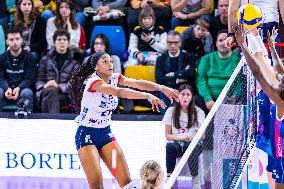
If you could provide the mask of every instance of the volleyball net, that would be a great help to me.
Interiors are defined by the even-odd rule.
[[[245,166],[253,148],[256,140],[257,121],[256,98],[256,87],[255,80],[247,66],[244,59],[242,59],[229,80],[209,113],[188,148],[180,159],[177,159],[177,163],[174,171],[171,176],[167,181],[165,185],[165,189],[175,188],[176,189],[187,189],[191,188],[195,189],[204,188],[220,189],[235,188],[239,185],[241,176],[247,174],[242,174]],[[202,153],[197,153],[201,149]]]

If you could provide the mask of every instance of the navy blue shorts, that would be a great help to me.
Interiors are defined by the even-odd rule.
[[[268,156],[268,163],[267,170],[270,172],[272,172],[272,178],[275,179],[276,183],[283,184],[284,182],[284,158],[275,158],[271,156]]]
[[[77,130],[75,138],[75,142],[77,150],[78,150],[83,147],[89,145],[95,145],[98,150],[102,148],[105,145],[111,142],[112,142],[112,136],[113,136],[111,131],[110,126],[103,128],[96,128],[81,126],[79,126]]]

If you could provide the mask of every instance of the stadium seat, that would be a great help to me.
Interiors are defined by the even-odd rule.
[[[108,37],[110,44],[112,54],[115,55],[119,56],[121,59],[123,56],[124,51],[125,53],[126,47],[126,43],[125,34],[123,28],[120,26],[95,26],[92,31],[91,37],[90,39],[90,43],[91,45],[94,38],[97,34],[102,33],[106,35]]]
[[[189,27],[187,26],[177,26],[176,28],[175,26],[175,31],[179,32],[180,33],[181,33]]]
[[[131,78],[137,79],[141,79],[150,81],[155,82],[155,67],[153,66],[145,66],[140,65],[136,66],[128,66],[125,70],[124,76]],[[138,112],[151,111],[152,111],[152,109],[148,107],[140,106],[134,106],[134,111]],[[119,106],[119,109],[122,110],[124,109],[123,106]]]
[[[14,15],[16,11],[16,0],[6,0],[6,3],[7,9],[10,14],[10,22],[13,23],[14,19]]]
[[[0,24],[0,54],[4,53],[6,48],[5,45],[6,41],[5,43],[5,34],[2,26]]]
[[[139,65],[137,66],[128,66],[125,70],[124,76],[125,75],[127,77],[137,79],[141,79],[150,81],[155,82],[155,67],[153,66],[149,66]]]

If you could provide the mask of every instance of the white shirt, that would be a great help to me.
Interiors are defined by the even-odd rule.
[[[278,5],[279,1],[277,0],[249,0],[250,4],[254,4],[256,6],[261,10],[262,14],[262,19],[261,23],[278,22],[279,24],[279,9]],[[248,2],[248,0],[241,0],[241,6],[246,5]]]
[[[205,114],[204,111],[199,108],[200,107],[195,106],[197,113],[197,120],[196,124],[192,127],[188,129],[187,127],[186,129],[188,122],[188,117],[186,112],[181,111],[179,121],[180,119],[180,129],[175,128],[173,121],[173,115],[174,107],[169,107],[166,112],[163,118],[162,123],[166,125],[171,125],[172,129],[172,134],[181,136],[182,135],[188,135],[194,137],[198,130],[202,124],[205,118]]]
[[[101,93],[94,91],[91,90],[92,85],[101,80],[103,80],[95,73],[88,79],[87,80],[82,99],[81,104],[81,108],[80,115],[79,115],[75,118],[75,122],[80,126],[81,125],[89,127],[100,128],[104,128],[110,125],[111,123],[111,119],[112,111],[115,110],[118,104],[118,97]],[[118,83],[121,76],[121,74],[115,73],[113,73],[109,79],[109,80],[108,84],[112,85],[117,86]]]

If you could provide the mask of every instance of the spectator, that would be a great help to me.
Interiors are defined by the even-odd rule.
[[[124,64],[124,68],[130,65],[136,65],[141,64],[146,65],[155,65],[157,57],[162,53],[166,52],[166,38],[167,34],[163,29],[155,24],[156,18],[153,9],[150,7],[145,7],[141,12],[139,16],[139,25],[141,26],[134,30],[134,31],[130,36],[129,46],[128,51],[129,49],[130,55],[128,61]]]
[[[45,41],[46,24],[42,17],[38,17],[36,16],[34,4],[32,0],[18,0],[16,8],[16,11],[14,21],[15,26],[21,29],[22,31],[24,50],[31,52],[31,53],[37,61],[46,49],[47,45],[46,39]]]
[[[140,170],[140,174],[142,182],[141,187],[141,189],[162,189],[162,186],[164,175],[163,171],[159,163],[153,160],[149,160],[143,164]]]
[[[167,176],[169,177],[172,173],[175,167],[176,162],[176,158],[181,157],[184,153],[190,144],[198,130],[202,124],[205,118],[205,113],[199,108],[195,106],[193,89],[187,84],[182,84],[179,88],[179,103],[176,103],[174,107],[168,108],[162,122],[165,126],[165,135],[167,140],[166,151],[166,160]],[[201,139],[197,144],[192,153],[188,159],[188,164],[192,177],[192,181],[193,185],[192,188],[197,189],[201,189],[201,183],[198,177],[198,159],[203,147]],[[204,139],[204,137],[201,138]]]
[[[7,25],[9,20],[8,15],[7,7],[6,4],[6,0],[0,0],[0,25],[5,26]]]
[[[71,48],[84,48],[79,46],[82,33],[81,31],[80,24],[77,23],[75,19],[75,15],[76,13],[75,8],[71,0],[61,0],[57,2],[57,7],[56,16],[49,19],[47,23],[46,33],[46,37],[48,45],[48,49],[51,49],[54,44],[53,38],[54,32],[58,29],[63,29],[67,30],[70,34],[70,39],[69,44]]]
[[[91,54],[94,54],[95,52],[102,51],[108,53],[110,55],[113,62],[113,72],[116,73],[121,73],[121,63],[119,57],[115,55],[111,55],[111,51],[109,41],[107,37],[103,34],[97,34],[94,39],[91,46]]]
[[[218,31],[229,28],[228,27],[228,12],[229,0],[219,0],[218,2],[218,6],[217,8],[219,15],[214,17],[210,22],[210,29],[209,29],[211,34],[213,38],[213,44],[216,44],[217,36]]]
[[[46,23],[48,20],[48,19],[53,17],[55,12],[56,12],[56,0],[33,0],[35,7],[35,9],[39,11],[41,13],[41,17],[45,20]]]
[[[198,95],[195,83],[195,72],[196,68],[195,64],[196,58],[192,53],[190,54],[180,50],[181,44],[181,38],[180,33],[172,30],[168,33],[167,38],[167,49],[168,49],[167,53],[163,54],[157,58],[157,61],[155,69],[155,73],[156,83],[164,85],[178,90],[179,85],[183,83],[187,83],[191,85],[194,91],[196,103],[200,108],[206,109],[202,98]],[[169,108],[170,102],[167,97],[160,93],[160,99],[162,99]],[[160,110],[161,114],[164,114],[166,110]]]
[[[167,32],[170,28],[170,24],[169,21],[171,16],[170,1],[171,0],[130,0],[130,7],[128,8],[127,19],[128,30],[128,34],[130,34],[139,23],[138,18],[142,9],[146,7],[152,7],[155,13],[155,15],[157,19],[157,25],[163,27]]]
[[[206,53],[213,51],[213,46],[212,37],[210,33],[209,32],[209,23],[205,20],[201,18],[199,18],[198,20],[197,18],[195,25],[191,26],[182,33],[182,49],[187,51],[187,52],[195,54],[195,56],[199,58],[205,54]]]
[[[33,111],[33,93],[32,88],[34,81],[36,73],[36,64],[34,59],[32,55],[21,47],[23,40],[20,30],[12,27],[8,30],[7,34],[7,38],[6,42],[9,50],[0,55],[0,110],[2,110],[3,106],[10,104],[15,104],[23,100],[28,100],[28,106],[29,110]]]
[[[194,24],[195,20],[201,17],[207,19],[208,21],[210,20],[209,13],[210,15],[212,5],[211,4],[211,0],[194,0],[196,1],[188,0],[172,0],[171,3],[171,7],[173,14],[173,16],[171,22],[171,29],[175,29],[175,27],[180,26],[187,26],[191,24]]]
[[[198,68],[198,71],[196,83],[198,90],[200,94],[203,98],[206,104],[208,111],[211,109],[218,97],[227,82],[238,64],[240,59],[238,52],[232,52],[231,48],[225,46],[225,41],[227,37],[227,30],[222,30],[218,32],[217,37],[216,46],[218,50],[214,52],[207,54],[201,58]]]
[[[79,62],[76,60],[74,60],[74,53],[72,49],[68,48],[70,40],[70,34],[65,30],[59,29],[54,33],[53,40],[55,48],[50,50],[40,61],[38,72],[36,80],[36,98],[37,102],[40,107],[42,112],[55,113],[60,113],[60,106],[63,105],[69,104],[69,101],[67,93],[67,83],[72,72],[79,66]]]
[[[98,10],[98,16],[93,17],[93,20],[96,22],[95,25],[123,25],[123,18],[117,14],[110,16],[110,11],[114,9],[117,9],[123,12],[124,12],[124,8],[126,4],[127,0],[92,0],[92,6],[97,12]]]

